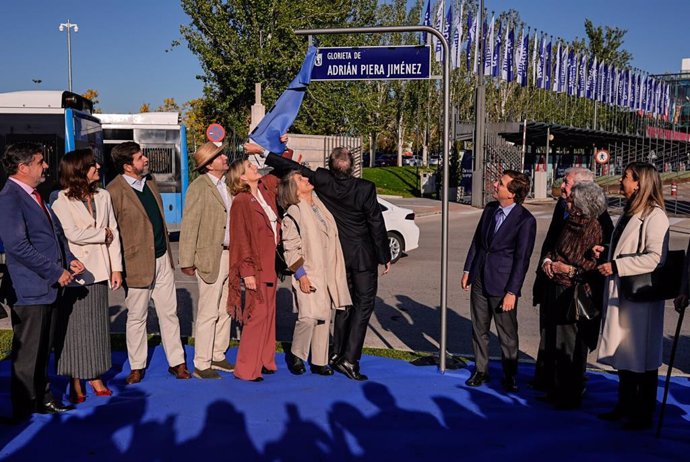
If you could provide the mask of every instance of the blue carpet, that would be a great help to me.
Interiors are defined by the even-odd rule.
[[[375,357],[364,357],[360,365],[371,380],[358,384],[338,374],[332,377],[290,375],[279,354],[279,371],[261,383],[245,383],[223,373],[223,380],[176,380],[168,374],[162,349],[155,347],[144,382],[130,387],[123,384],[129,369],[124,353],[113,353],[114,366],[108,381],[115,394],[107,399],[90,394],[77,410],[62,416],[35,415],[25,426],[0,426],[0,459],[11,461],[107,461],[111,460],[156,461],[216,459],[246,461],[387,460],[404,461],[427,460],[552,460],[569,461],[622,460],[628,461],[687,460],[690,453],[690,381],[686,378],[673,378],[662,439],[656,439],[652,431],[630,433],[596,418],[596,414],[610,409],[615,401],[617,384],[614,374],[589,373],[587,394],[580,411],[558,411],[536,399],[540,394],[525,386],[534,371],[530,365],[521,365],[519,375],[520,393],[506,395],[499,388],[500,364],[490,370],[495,380],[487,386],[471,389],[463,385],[470,372],[466,369],[439,374],[435,367],[416,367],[404,362]],[[9,414],[9,361],[0,362],[0,413]],[[55,378],[55,388],[65,393],[66,379]],[[187,348],[187,358],[193,358],[193,349]],[[233,362],[236,349],[227,355]]]

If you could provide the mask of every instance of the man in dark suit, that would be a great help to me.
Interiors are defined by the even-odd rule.
[[[377,200],[375,185],[369,181],[353,177],[354,158],[347,148],[340,147],[333,150],[329,158],[329,169],[320,168],[314,171],[291,160],[272,153],[267,156],[265,163],[278,171],[297,170],[311,182],[320,198],[334,217],[337,225],[344,256],[349,287],[353,306],[345,310],[337,310],[334,322],[333,349],[330,362],[335,369],[353,380],[367,380],[366,376],[360,373],[359,364],[369,320],[373,312],[378,282],[377,265],[385,265],[384,274],[389,273],[391,257],[387,233],[381,210]],[[246,145],[248,152],[253,152],[252,143]]]
[[[530,384],[535,389],[545,391],[549,388],[549,379],[545,376],[547,368],[545,362],[549,356],[546,352],[546,331],[549,327],[549,320],[546,312],[541,307],[543,294],[548,284],[556,284],[547,275],[544,270],[545,263],[550,263],[549,259],[545,259],[546,253],[554,249],[568,218],[567,205],[567,199],[573,187],[579,183],[594,181],[594,173],[589,169],[582,167],[572,167],[565,170],[564,176],[561,185],[561,196],[555,206],[551,222],[542,246],[534,284],[532,289],[533,301],[533,306],[540,305],[539,319],[540,335],[540,341],[535,369],[535,375]],[[607,210],[597,218],[602,228],[604,243],[609,243],[614,227]],[[555,328],[554,324],[549,328]]]
[[[74,275],[84,271],[84,266],[71,254],[57,217],[44,203],[36,188],[45,180],[44,171],[49,166],[44,162],[41,145],[32,143],[18,143],[7,147],[2,160],[3,166],[10,176],[0,194],[0,237],[4,244],[8,270],[17,300],[11,308],[13,330],[11,395],[14,421],[21,421],[32,413],[54,414],[70,410],[74,406],[65,406],[51,394],[47,372],[55,319],[54,315],[61,288],[70,283]]]
[[[536,232],[536,219],[521,205],[529,192],[530,182],[525,174],[507,169],[498,181],[494,183],[494,202],[487,204],[475,232],[465,264],[461,285],[464,290],[471,289],[471,315],[473,331],[473,347],[475,355],[475,371],[465,384],[475,387],[488,381],[488,354],[490,323],[493,317],[501,346],[504,377],[501,385],[508,391],[517,391],[517,363],[518,349],[517,302],[533,250]]]

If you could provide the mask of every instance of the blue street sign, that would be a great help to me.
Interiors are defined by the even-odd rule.
[[[326,47],[318,49],[317,54],[311,76],[311,81],[346,80],[393,80],[428,79],[430,72],[430,46],[408,46],[386,47]]]

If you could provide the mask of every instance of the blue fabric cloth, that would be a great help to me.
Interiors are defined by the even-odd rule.
[[[280,136],[286,133],[296,118],[308,85],[311,79],[311,74],[317,51],[316,47],[310,45],[299,73],[293,80],[285,91],[278,99],[273,107],[253,130],[249,137],[253,141],[271,152],[280,154],[284,152],[287,145],[279,140]]]
[[[302,265],[301,267],[296,270],[294,274],[295,278],[295,279],[299,280],[300,279],[307,274],[306,271]]]

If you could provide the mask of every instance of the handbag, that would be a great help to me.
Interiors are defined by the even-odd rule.
[[[577,283],[574,287],[572,300],[566,315],[566,320],[572,322],[588,320],[592,320],[600,315],[600,311],[598,307],[594,302],[590,286],[586,283]]]
[[[635,302],[649,302],[666,300],[676,298],[680,291],[681,281],[685,257],[685,252],[681,250],[668,251],[664,262],[651,272],[637,275],[626,276],[620,277],[620,290],[623,298]],[[640,230],[638,249],[637,253],[633,255],[643,255],[642,249],[640,248],[642,240],[642,224]]]

